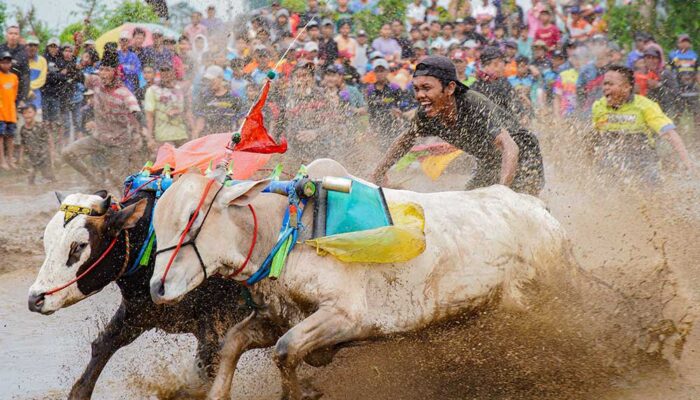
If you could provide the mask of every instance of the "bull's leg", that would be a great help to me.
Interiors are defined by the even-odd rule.
[[[258,316],[254,311],[251,315],[228,330],[220,354],[220,359],[219,368],[215,380],[209,393],[208,398],[214,400],[229,399],[232,381],[237,364],[240,357],[244,352],[250,349],[267,347],[272,346],[279,336],[276,329],[264,318]]]
[[[296,372],[298,366],[305,356],[315,350],[354,340],[360,337],[362,330],[355,321],[351,320],[346,313],[331,307],[322,307],[302,322],[295,326],[279,339],[276,345],[274,355],[275,361],[281,371],[283,388],[283,397],[298,400],[302,398],[318,398],[320,393],[302,393]]]
[[[104,329],[92,343],[92,354],[91,359],[85,370],[81,376],[75,383],[72,388],[68,398],[74,400],[90,399],[96,383],[102,371],[109,360],[117,350],[131,343],[143,333],[146,329],[142,328],[129,326],[126,317],[126,307],[123,302],[117,311]]]
[[[199,335],[197,335],[198,344],[196,354],[196,366],[198,370],[200,379],[206,382],[210,382],[214,377],[219,364],[220,336],[208,329],[203,329],[203,332]]]

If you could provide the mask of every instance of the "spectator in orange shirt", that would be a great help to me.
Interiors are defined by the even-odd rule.
[[[5,170],[16,169],[13,158],[14,140],[17,119],[16,110],[16,104],[19,85],[19,81],[16,75],[11,72],[12,62],[13,59],[10,53],[6,51],[0,54],[0,168]]]

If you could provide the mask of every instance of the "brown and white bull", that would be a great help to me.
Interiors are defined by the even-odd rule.
[[[296,374],[297,366],[308,353],[340,344],[418,330],[440,321],[474,311],[488,304],[528,307],[524,287],[530,282],[568,271],[571,266],[568,240],[563,229],[537,198],[513,192],[502,185],[466,192],[422,193],[385,189],[387,202],[415,202],[424,208],[426,245],[424,253],[408,262],[393,264],[353,264],[341,262],[330,256],[319,256],[313,248],[299,245],[290,256],[279,280],[264,280],[250,288],[255,301],[265,306],[228,331],[222,351],[220,367],[209,398],[228,398],[236,365],[241,354],[249,349],[275,345],[274,358],[281,372],[284,396],[296,399],[304,396]],[[253,205],[260,223],[256,246],[250,261],[235,279],[245,280],[257,270],[277,240],[280,222],[287,206],[287,198],[274,194],[261,193],[268,181],[255,181],[222,188],[216,183],[205,199],[203,210],[212,205],[207,219],[200,211],[185,241],[196,237],[195,246],[182,246],[164,280],[164,273],[172,252],[158,254],[151,284],[151,297],[158,303],[176,302],[204,281],[204,267],[208,276],[233,272],[244,262],[252,239],[253,221],[247,205]],[[208,181],[205,176],[190,174],[184,176],[169,189],[155,208],[154,226],[160,244],[166,247],[176,244],[193,214]],[[348,173],[329,159],[326,174],[336,176]],[[311,213],[306,213],[305,224],[311,227]]]
[[[124,273],[136,260],[147,237],[155,200],[155,192],[141,191],[122,204],[123,209],[116,211],[110,208],[111,201],[105,192],[90,194],[77,193],[59,197],[59,204],[81,207],[84,213],[66,216],[65,211],[58,211],[47,225],[44,235],[45,260],[29,291],[28,304],[31,311],[43,314],[49,314],[80,301],[101,290],[112,282],[116,282],[122,294],[121,304],[109,322],[92,343],[92,356],[83,373],[73,386],[68,397],[73,400],[90,398],[101,372],[116,351],[131,343],[146,331],[156,328],[169,333],[192,333],[198,341],[197,356],[199,372],[205,381],[212,379],[218,362],[219,342],[228,329],[245,318],[250,312],[250,308],[239,303],[242,287],[234,282],[220,278],[212,278],[192,292],[180,303],[168,306],[154,304],[150,298],[149,281],[152,276],[155,256],[151,255],[147,264],[128,274]],[[48,294],[74,280],[82,274],[81,279],[61,290]],[[85,273],[104,253],[105,257],[90,272]],[[115,237],[114,247],[107,251]]]

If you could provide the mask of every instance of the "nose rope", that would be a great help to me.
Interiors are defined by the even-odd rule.
[[[201,230],[201,225],[200,228],[192,239],[186,243],[184,241],[199,213],[212,186],[215,181],[214,179],[210,179],[207,184],[203,193],[193,214],[180,237],[177,245],[156,251],[156,255],[167,251],[174,250],[167,264],[161,280],[161,285],[164,285],[168,273],[174,261],[182,246],[190,244],[195,248],[195,252],[199,258],[200,264],[204,272],[205,280],[207,276],[205,267],[195,243],[196,238]],[[202,222],[202,227],[208,215],[214,200],[223,186],[223,184],[210,204],[206,214]]]
[[[224,188],[224,184],[218,189],[209,205],[199,229],[191,240],[183,241],[187,234],[191,229],[193,224],[202,208],[208,193],[215,180],[211,179],[208,183],[192,216],[181,235],[177,244],[166,248],[157,250],[155,255],[168,251],[173,251],[167,264],[161,280],[161,285],[164,285],[168,273],[175,259],[181,248],[188,245],[192,245],[201,267],[204,275],[204,279],[207,279],[206,267],[196,245],[196,239],[204,224],[214,202],[220,191]],[[257,242],[258,226],[258,220],[253,205],[248,203],[248,207],[252,214],[254,227],[252,240],[246,258],[239,268],[226,277],[231,279],[242,272],[249,262],[251,258]]]

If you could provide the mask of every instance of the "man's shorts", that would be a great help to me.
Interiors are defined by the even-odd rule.
[[[3,137],[14,138],[16,130],[17,125],[14,123],[0,121],[0,137]]]

